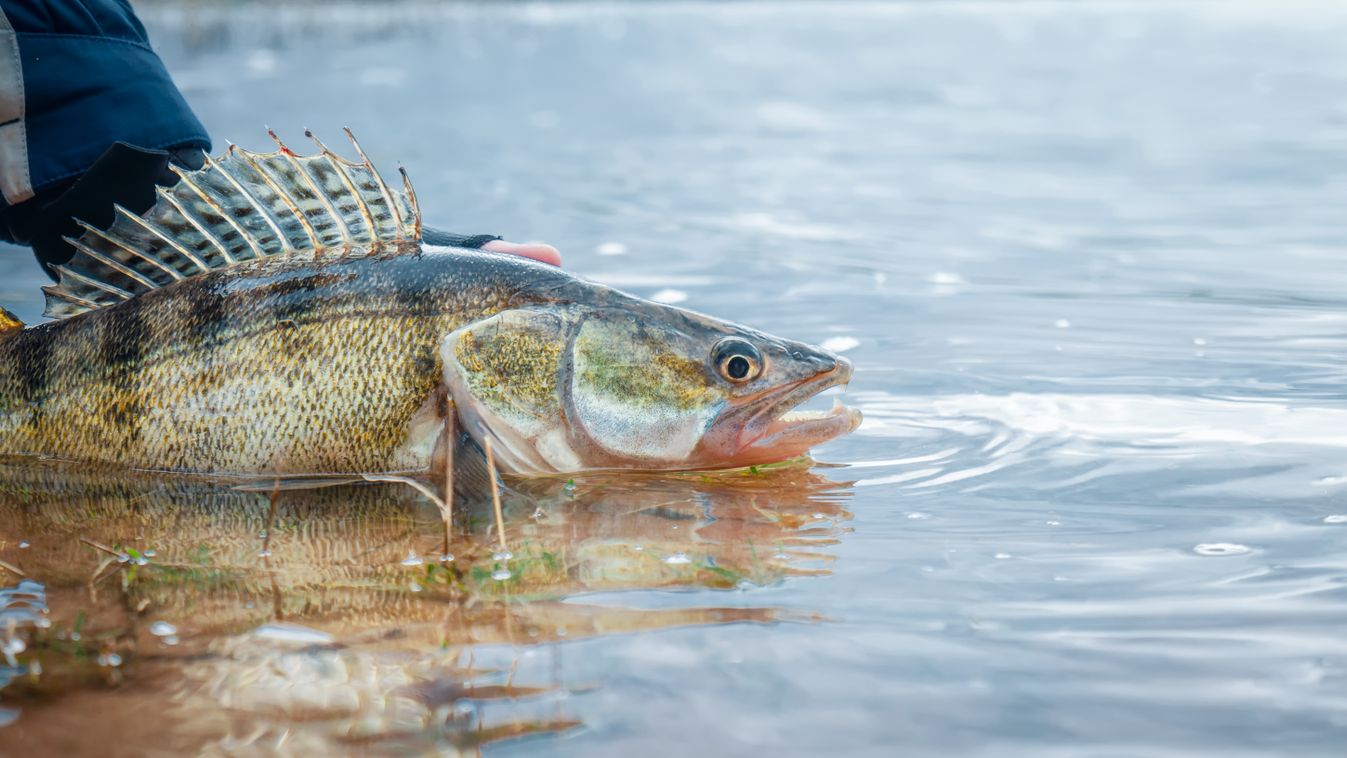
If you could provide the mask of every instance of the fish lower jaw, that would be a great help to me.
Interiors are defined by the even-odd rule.
[[[737,465],[747,465],[785,460],[802,455],[812,448],[854,431],[862,422],[862,413],[858,410],[844,405],[836,398],[833,407],[826,411],[796,410],[786,412],[769,423],[760,435],[742,447],[736,458]]]

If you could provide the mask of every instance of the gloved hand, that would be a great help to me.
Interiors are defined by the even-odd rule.
[[[171,163],[189,169],[201,168],[205,157],[199,150],[188,148],[175,151],[147,150],[117,141],[78,179],[47,189],[22,204],[5,210],[10,235],[16,243],[29,245],[49,275],[56,278],[53,266],[64,264],[74,255],[74,248],[62,238],[79,236],[81,229],[75,220],[79,219],[100,228],[107,228],[114,221],[114,205],[121,205],[136,213],[144,213],[154,204],[156,185],[172,186],[178,179],[169,168]]]

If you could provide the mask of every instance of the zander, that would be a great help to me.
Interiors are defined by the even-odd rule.
[[[167,471],[285,475],[425,471],[445,448],[446,414],[452,414],[477,443],[490,438],[504,470],[525,475],[604,469],[684,470],[741,466],[788,459],[857,427],[861,414],[838,404],[828,413],[789,412],[810,396],[850,380],[851,364],[830,352],[597,285],[550,266],[511,256],[423,245],[416,197],[404,173],[402,189],[387,186],[356,144],[360,162],[343,159],[318,143],[321,153],[301,157],[285,147],[265,155],[233,148],[198,171],[185,171],[143,217],[119,208],[115,223],[104,231],[86,225],[56,286],[47,287],[47,315],[57,320],[27,328],[0,308],[0,454],[42,456]]]

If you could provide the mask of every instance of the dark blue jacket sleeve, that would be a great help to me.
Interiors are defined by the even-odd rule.
[[[28,159],[32,185],[36,191],[83,173],[113,142],[122,141],[144,148],[171,149],[192,146],[209,151],[209,136],[172,81],[160,58],[151,50],[145,30],[126,0],[0,0],[0,6],[17,35],[22,71],[27,128]]]

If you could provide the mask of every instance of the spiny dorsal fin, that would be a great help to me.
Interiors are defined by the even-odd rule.
[[[20,331],[24,328],[24,322],[5,308],[0,307],[0,340],[4,338]]]
[[[273,153],[255,153],[230,145],[223,156],[194,171],[175,170],[181,180],[172,188],[158,188],[156,204],[141,217],[119,206],[112,226],[104,232],[81,222],[84,231],[77,239],[66,238],[77,250],[71,261],[57,268],[59,284],[46,287],[46,317],[60,318],[117,303],[182,279],[257,258],[299,255],[313,257],[328,255],[354,256],[417,250],[421,235],[419,211],[414,193],[404,170],[402,190],[390,188],[381,178],[349,130],[345,130],[361,160],[355,163],[335,154],[305,130],[319,148],[318,155],[298,156],[269,131],[279,148]]]

